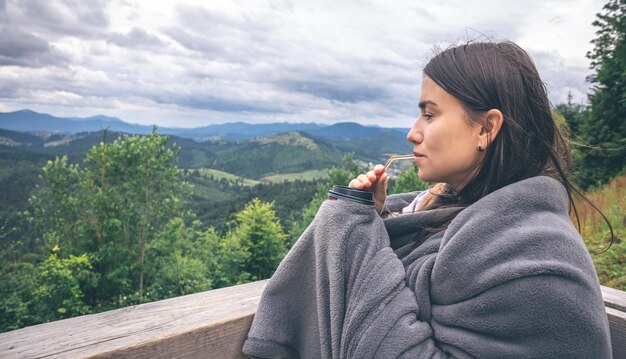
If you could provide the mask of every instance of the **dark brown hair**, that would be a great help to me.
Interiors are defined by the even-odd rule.
[[[521,180],[542,174],[550,176],[560,181],[566,189],[570,202],[570,210],[574,210],[580,232],[580,224],[573,198],[574,193],[582,197],[601,213],[611,230],[611,244],[613,240],[613,230],[605,216],[567,178],[571,160],[567,137],[554,118],[546,89],[530,56],[516,44],[508,42],[474,42],[446,49],[430,60],[424,69],[424,74],[453,96],[460,100],[470,120],[486,127],[490,124],[482,122],[482,115],[491,109],[497,109],[502,112],[504,120],[500,131],[487,147],[484,160],[477,164],[478,170],[473,178],[469,179],[459,193],[454,193],[450,186],[439,185],[432,188],[433,195],[425,209],[430,209],[453,206],[466,207],[483,197],[503,187]],[[446,228],[455,214],[443,226],[425,231],[430,235]],[[450,196],[456,199],[450,202]]]

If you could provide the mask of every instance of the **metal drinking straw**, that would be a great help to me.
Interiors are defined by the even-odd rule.
[[[414,158],[414,155],[412,154],[408,155],[394,155],[389,158],[384,167],[384,171],[388,170],[387,169],[393,161],[397,160],[410,159]]]

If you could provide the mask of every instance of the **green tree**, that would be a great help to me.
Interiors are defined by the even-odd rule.
[[[175,163],[179,148],[174,145],[171,149],[167,147],[168,138],[154,133],[149,136],[131,136],[119,139],[110,145],[103,143],[93,148],[84,160],[85,179],[84,186],[91,202],[96,204],[88,214],[96,225],[93,229],[92,236],[100,246],[105,242],[122,238],[125,246],[134,244],[137,257],[138,282],[136,284],[139,297],[143,297],[146,243],[155,236],[161,226],[171,219],[182,214],[182,204],[190,191]]]
[[[586,54],[591,61],[591,67],[596,72],[587,79],[595,86],[590,96],[591,112],[589,117],[580,128],[580,134],[588,146],[581,148],[582,161],[580,171],[581,185],[585,188],[603,183],[625,169],[626,155],[626,70],[626,16],[626,0],[610,0],[603,8],[602,12],[598,13],[593,25],[597,28],[596,37],[592,42],[594,49]]]
[[[216,288],[245,283],[249,282],[254,280],[253,276],[245,269],[248,263],[253,260],[252,255],[247,246],[246,239],[239,236],[238,232],[233,230],[226,233],[224,237],[220,239],[218,248],[215,252],[215,259],[218,264],[219,271],[215,271],[216,275],[214,283]]]
[[[160,299],[212,289],[217,265],[213,259],[219,238],[211,228],[202,233],[200,221],[195,221],[190,225],[186,225],[182,218],[175,217],[163,226],[161,230],[147,247],[146,256],[153,265],[148,267],[146,279],[147,287],[147,297],[151,299]]]
[[[86,254],[79,256],[70,255],[66,258],[59,257],[60,247],[55,247],[52,254],[37,267],[35,283],[30,303],[30,314],[36,317],[38,321],[48,321],[90,313],[93,309],[88,305],[85,290],[97,286],[99,276],[93,272],[90,255]]]
[[[92,263],[93,257],[87,254],[76,256],[70,255],[65,258],[60,257],[61,247],[55,246],[47,258],[35,265],[27,262],[4,263],[0,271],[0,326],[0,332],[49,321],[93,312],[94,308],[90,305],[85,291],[98,285],[99,275],[93,269]]]
[[[179,149],[176,145],[167,147],[168,138],[154,133],[148,136],[123,136],[108,145],[105,140],[92,148],[85,157],[82,166],[68,165],[66,156],[47,163],[42,174],[42,184],[36,190],[30,201],[32,223],[39,229],[45,248],[62,247],[64,255],[81,256],[84,252],[93,254],[93,266],[96,272],[102,274],[99,286],[86,292],[93,305],[104,307],[114,307],[144,300],[146,270],[157,263],[146,263],[146,249],[168,221],[185,215],[183,205],[190,193],[189,187],[175,163]]]
[[[236,227],[231,235],[238,238],[244,250],[250,254],[243,266],[242,271],[250,273],[255,280],[269,278],[285,255],[287,251],[286,240],[287,236],[285,234],[273,208],[273,203],[263,203],[258,198],[254,198],[242,211],[236,214]]]
[[[570,133],[574,140],[576,141],[581,132],[581,128],[588,119],[590,109],[583,104],[577,104],[572,102],[572,97],[571,92],[568,95],[568,99],[566,103],[560,103],[555,106],[555,110],[562,116],[563,116],[569,128]]]
[[[302,211],[302,216],[301,220],[292,222],[289,232],[289,246],[290,248],[302,234],[313,220],[323,201],[327,199],[329,190],[335,185],[348,185],[351,180],[355,178],[360,174],[365,172],[365,168],[362,168],[359,164],[354,161],[354,153],[349,153],[343,156],[342,167],[337,167],[331,168],[328,172],[329,176],[326,181],[322,181],[318,184],[316,192],[310,202]]]
[[[424,182],[419,178],[417,174],[418,170],[416,164],[412,164],[407,170],[396,178],[393,184],[389,190],[389,194],[396,193],[400,193],[416,191],[420,191],[428,189],[428,183]]]
[[[13,263],[0,259],[0,332],[17,329],[26,326],[42,322],[32,311],[29,305],[33,297],[33,288],[36,288],[36,268],[32,263],[24,262],[17,262]]]
[[[146,256],[154,265],[150,267],[146,274],[147,291],[146,295],[151,299],[160,299],[249,282],[252,276],[244,270],[251,257],[247,247],[242,244],[250,238],[240,237],[241,231],[233,231],[221,238],[212,227],[203,229],[203,224],[195,219],[190,225],[186,225],[182,218],[174,218],[164,226],[147,248]]]
[[[39,241],[48,251],[57,246],[63,247],[65,251],[72,252],[80,231],[79,223],[81,219],[81,211],[79,207],[78,189],[80,181],[81,171],[77,165],[68,164],[67,155],[46,163],[39,177],[42,184],[37,185],[35,192],[29,200],[31,211],[29,216],[33,226],[41,231]]]

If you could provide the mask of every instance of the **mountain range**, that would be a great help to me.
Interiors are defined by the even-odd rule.
[[[316,137],[340,140],[346,140],[363,137],[374,137],[384,133],[398,136],[406,134],[407,128],[385,128],[361,125],[353,122],[338,123],[333,125],[324,125],[312,123],[286,123],[252,124],[240,122],[233,123],[219,124],[193,128],[181,128],[159,127],[158,133],[194,139],[199,141],[212,140],[240,141],[258,137],[264,137],[286,132],[300,131],[308,133]],[[0,128],[8,130],[24,132],[48,132],[68,134],[73,134],[83,132],[96,132],[105,129],[114,132],[122,132],[132,134],[148,134],[153,131],[153,126],[134,124],[128,123],[118,118],[100,115],[85,118],[69,117],[58,117],[29,110],[21,110],[13,112],[0,113]]]
[[[169,135],[172,142],[181,147],[178,166],[186,168],[214,168],[248,178],[256,179],[269,175],[327,168],[341,163],[341,159],[345,153],[354,153],[355,159],[367,162],[384,162],[389,155],[411,153],[411,145],[405,140],[408,129],[365,126],[352,122],[346,122],[327,125],[298,123],[251,124],[238,122],[187,129],[159,127],[156,132]],[[22,109],[16,112],[0,113],[0,144],[4,149],[1,153],[25,152],[52,155],[67,155],[77,161],[84,155],[89,148],[103,140],[103,129],[107,130],[107,140],[111,141],[123,134],[150,134],[154,127],[127,123],[119,119],[100,115],[86,118],[64,118]]]

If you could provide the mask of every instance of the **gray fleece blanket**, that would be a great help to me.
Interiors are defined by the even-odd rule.
[[[460,212],[445,231],[431,237],[401,260],[396,255],[415,233],[442,215],[428,211],[382,220],[371,206],[341,200],[325,201],[313,221],[282,262],[266,287],[243,348],[244,353],[252,357],[279,358],[611,358],[608,323],[599,285],[589,254],[568,216],[568,202],[564,187],[551,177],[539,176],[515,183],[490,194]],[[397,211],[410,202],[416,193],[388,197],[388,205]]]

